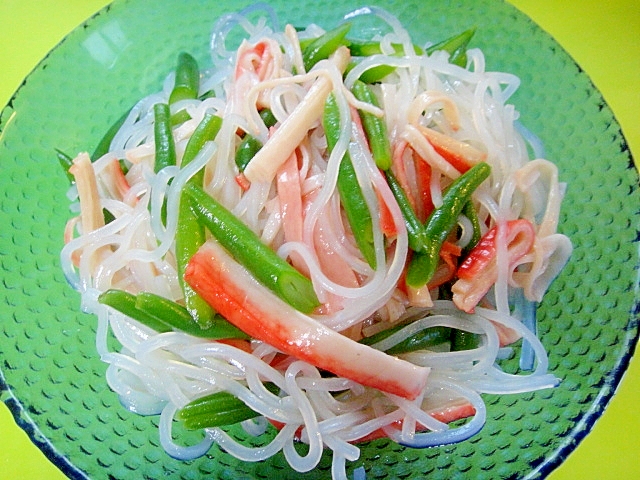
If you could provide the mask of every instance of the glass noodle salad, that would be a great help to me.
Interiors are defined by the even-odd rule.
[[[513,394],[556,386],[560,380],[547,371],[547,354],[535,334],[535,306],[570,257],[570,240],[556,231],[564,187],[535,137],[518,123],[518,112],[507,102],[520,83],[512,74],[486,71],[482,52],[470,44],[473,28],[436,44],[416,45],[396,18],[384,10],[366,7],[350,13],[331,31],[315,25],[279,28],[274,13],[263,5],[219,18],[211,40],[212,67],[203,69],[189,53],[182,52],[160,91],[140,100],[107,134],[94,154],[79,153],[74,159],[58,151],[72,183],[69,195],[76,215],[67,223],[61,263],[68,281],[82,296],[82,310],[98,316],[97,350],[108,367],[105,379],[127,409],[142,415],[160,415],[159,438],[168,454],[181,460],[204,456],[214,443],[242,461],[257,462],[282,452],[292,468],[302,473],[316,468],[325,448],[332,451],[332,477],[345,479],[347,462],[359,459],[359,443],[386,436],[407,447],[426,447],[463,441],[480,431],[487,416],[481,393]],[[242,445],[225,428],[239,423],[251,436],[271,432],[260,447]],[[174,434],[179,422],[184,429],[203,430],[202,441],[191,446]],[[373,20],[384,25],[374,37],[357,38],[357,24]],[[508,374],[499,363],[515,351],[521,352],[519,371]],[[228,36],[241,30],[245,38],[238,48],[230,48]],[[108,347],[111,334],[120,342],[117,350]]]

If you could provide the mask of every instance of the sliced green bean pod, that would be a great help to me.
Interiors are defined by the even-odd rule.
[[[485,162],[480,162],[455,180],[444,193],[441,206],[435,208],[427,220],[425,227],[427,243],[422,251],[414,253],[407,269],[406,281],[408,285],[417,288],[426,285],[435,272],[439,261],[439,253],[443,243],[456,224],[458,217],[476,189],[489,175],[492,168]]]
[[[346,152],[340,163],[337,182],[337,187],[343,207],[357,245],[366,261],[373,269],[376,265],[376,255],[373,237],[373,220],[359,183],[350,155]],[[339,109],[333,94],[330,94],[325,103],[323,118],[323,123],[329,151],[332,151],[339,139],[341,130]]]
[[[477,27],[473,27],[459,34],[444,40],[427,48],[426,53],[430,55],[440,50],[450,53],[449,62],[461,67],[465,67],[467,62],[466,52],[471,39],[475,33]]]
[[[182,195],[178,213],[178,217],[175,241],[176,258],[178,277],[184,296],[186,308],[193,318],[201,327],[205,327],[212,321],[213,311],[208,303],[201,298],[183,279],[184,272],[189,261],[199,248],[206,240],[206,234],[204,226],[200,223],[191,209],[188,198]],[[190,138],[185,148],[181,166],[183,168],[191,162],[203,148],[206,142],[214,140],[222,124],[222,119],[216,115],[207,113]],[[191,178],[188,182],[202,186],[204,178],[204,170],[202,169]]]
[[[96,147],[90,158],[94,161],[98,159],[104,155],[109,152],[111,144],[115,136],[118,132],[126,120],[130,113],[132,109],[129,109],[120,117],[113,123],[104,135]]]
[[[219,315],[213,315],[207,326],[203,328],[194,322],[191,312],[181,305],[164,297],[147,292],[141,292],[136,297],[136,308],[160,320],[172,329],[186,333],[197,337],[211,339],[220,339],[233,338],[246,339],[250,338],[246,334]]]
[[[365,133],[367,137],[374,161],[378,167],[383,170],[387,170],[391,167],[392,157],[390,142],[384,118],[379,118],[371,113],[359,110],[359,115],[361,119]],[[380,106],[376,96],[369,86],[358,79],[354,84],[352,88],[352,92],[357,99],[379,108]]]
[[[186,184],[184,191],[191,199],[191,207],[201,223],[206,227],[225,249],[259,281],[290,305],[304,313],[311,313],[319,304],[311,281],[265,244],[260,239],[252,230],[200,187],[194,184]]]
[[[262,143],[256,138],[250,134],[246,134],[236,150],[235,157],[235,162],[240,172],[243,172],[248,164],[262,147]]]
[[[156,173],[168,166],[176,164],[176,158],[175,145],[171,126],[169,105],[165,103],[158,103],[154,105],[154,129],[155,151],[155,159],[154,170]]]
[[[178,56],[178,60],[176,69],[174,86],[170,94],[169,101],[169,105],[181,100],[196,99],[198,94],[200,75],[198,64],[194,57],[185,52],[181,52]]]
[[[55,149],[57,158],[61,167],[62,167],[64,172],[68,179],[70,184],[73,184],[75,181],[74,175],[70,173],[70,169],[73,165],[73,158],[62,151],[58,149]]]
[[[400,209],[404,219],[408,234],[409,246],[412,250],[418,252],[423,250],[427,241],[424,227],[418,218],[409,201],[404,191],[391,170],[386,170],[385,174],[388,184]]]
[[[154,330],[159,333],[163,333],[171,331],[171,327],[157,317],[137,308],[136,304],[137,296],[123,290],[111,289],[102,293],[98,298],[99,303],[109,306],[123,314]]]
[[[239,399],[229,392],[221,391],[202,397],[191,402],[184,407],[177,413],[176,418],[182,422],[185,428],[193,430],[205,428],[221,427],[238,423],[253,418],[260,416],[260,414],[256,412]],[[279,388],[274,384],[270,382],[265,382],[264,385],[269,391],[275,395],[279,394]]]
[[[308,72],[317,63],[322,60],[327,59],[331,55],[340,47],[349,44],[345,38],[351,27],[351,23],[344,23],[333,29],[328,31],[305,46],[302,52],[304,68]]]

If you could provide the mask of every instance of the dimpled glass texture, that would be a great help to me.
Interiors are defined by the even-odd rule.
[[[0,339],[1,396],[19,423],[50,459],[71,478],[281,478],[329,478],[331,459],[326,454],[316,471],[301,475],[288,468],[282,454],[257,464],[239,462],[215,447],[200,459],[183,463],[168,456],[158,443],[157,417],[140,417],[123,409],[104,381],[105,368],[95,351],[95,317],[80,313],[79,296],[66,284],[59,266],[63,227],[69,217],[66,180],[55,158],[54,147],[67,152],[91,151],[109,125],[140,97],[159,90],[181,49],[193,53],[204,68],[209,64],[207,48],[212,25],[221,14],[247,6],[247,1],[119,0],[74,31],[37,66],[0,115],[0,155],[2,166],[0,197],[0,256],[2,281]],[[360,459],[348,465],[350,477],[354,468],[364,467],[368,479],[405,478],[490,478],[543,477],[561,462],[589,431],[613,393],[633,353],[638,334],[638,177],[616,119],[588,78],[555,41],[514,8],[499,1],[390,0],[373,2],[396,14],[418,42],[436,41],[476,24],[478,29],[472,45],[484,49],[488,69],[511,72],[522,78],[521,88],[511,101],[521,113],[521,122],[543,139],[547,157],[558,164],[561,179],[569,184],[559,229],[570,237],[576,249],[567,267],[554,284],[539,308],[539,333],[550,357],[550,370],[563,380],[556,389],[509,396],[485,395],[489,416],[482,432],[461,444],[425,449],[409,449],[384,440],[363,444]],[[316,23],[329,29],[347,12],[359,6],[353,1],[292,2],[277,0],[271,2],[283,25]],[[237,428],[230,429],[236,437],[245,437]]]

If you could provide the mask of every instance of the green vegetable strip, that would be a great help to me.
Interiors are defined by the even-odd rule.
[[[345,38],[351,27],[351,23],[345,23],[332,30],[328,31],[307,45],[302,52],[304,68],[307,72],[319,61],[326,59],[340,47],[349,43]]]
[[[188,199],[182,194],[178,213],[178,217],[175,241],[177,271],[180,284],[183,291],[186,308],[196,322],[201,327],[207,327],[213,319],[213,311],[207,302],[202,299],[183,279],[184,272],[189,261],[199,248],[206,240],[205,230],[191,209]],[[181,165],[182,168],[190,163],[202,149],[206,142],[214,140],[222,124],[222,119],[218,116],[207,113],[194,131],[186,146]],[[204,170],[200,170],[188,181],[197,185],[202,185],[204,180]]]
[[[163,297],[147,292],[142,292],[137,295],[135,305],[137,309],[159,319],[171,328],[197,337],[211,339],[220,339],[231,338],[248,339],[249,337],[243,332],[231,324],[225,319],[219,315],[214,315],[209,324],[206,328],[202,328],[194,322],[191,314],[186,308],[179,304]]]
[[[337,181],[337,187],[346,216],[354,236],[357,245],[366,261],[372,268],[376,269],[376,253],[373,238],[373,221],[367,204],[358,181],[356,173],[349,155],[346,152],[340,163]],[[338,141],[341,131],[339,110],[334,95],[330,94],[325,103],[323,122],[329,151],[332,151]]]
[[[370,56],[382,53],[379,42],[361,42],[349,41],[349,48],[352,55],[362,57]],[[394,54],[401,55],[404,53],[404,48],[403,44],[397,43],[392,43],[391,45],[394,51]],[[424,52],[420,46],[414,45],[414,50],[417,55],[422,55]]]
[[[68,155],[60,150],[55,148],[57,158],[66,175],[71,185],[75,182],[74,176],[70,173],[70,169],[73,165],[73,158]]]
[[[487,163],[483,162],[477,164],[453,182],[443,195],[443,204],[434,210],[428,218],[425,228],[427,243],[423,251],[415,252],[408,266],[406,278],[407,284],[413,287],[418,288],[426,285],[435,272],[439,259],[439,252],[444,241],[456,224],[459,215],[475,190],[489,175],[491,170]]]
[[[430,327],[422,330],[407,338],[385,351],[387,354],[396,355],[430,348],[450,341],[452,333],[452,329],[448,327]],[[403,323],[359,341],[366,345],[372,345],[381,341],[405,327],[412,322],[403,322]]]
[[[98,299],[100,303],[109,306],[159,333],[174,331],[179,331],[202,338],[213,339],[236,338],[245,339],[249,338],[244,333],[218,315],[210,328],[202,329],[196,325],[188,311],[182,306],[166,298],[146,292],[141,293],[136,296],[123,290],[111,289],[101,294]]]
[[[249,407],[241,400],[226,391],[211,394],[191,402],[178,412],[176,416],[178,420],[182,421],[185,427],[192,430],[206,428],[220,427],[235,424],[248,419],[254,418],[260,415]],[[264,385],[269,391],[275,395],[279,394],[279,388],[274,384],[267,381]]]
[[[386,170],[390,168],[392,161],[392,156],[389,138],[385,122],[383,118],[377,117],[369,112],[359,111],[359,114],[362,121],[363,127],[368,139],[373,158],[379,169]],[[357,99],[375,106],[379,108],[380,106],[376,96],[368,85],[361,81],[356,81],[352,88],[352,92]]]
[[[475,32],[475,27],[439,43],[428,48],[425,52],[430,55],[437,50],[446,50],[450,55],[449,62],[458,66],[465,67],[467,62],[467,57],[466,53],[468,44]],[[353,41],[348,43],[352,56],[363,57],[381,54],[380,44],[376,42],[367,42],[363,43]],[[396,68],[388,65],[381,65],[370,69],[360,75],[360,80],[365,83],[370,84],[378,82],[396,70]],[[403,54],[403,46],[400,44],[392,44],[394,51],[394,56],[399,56]],[[416,54],[421,55],[425,53],[420,47],[414,46]]]
[[[164,103],[158,103],[154,105],[154,128],[155,150],[155,161],[154,170],[156,173],[168,166],[176,164],[176,159],[175,146],[171,126],[169,105]]]
[[[200,75],[197,62],[193,56],[185,52],[181,52],[178,57],[178,61],[175,73],[175,81],[174,86],[170,94],[169,101],[170,105],[180,100],[193,99],[197,98],[198,94]]]
[[[246,134],[237,149],[235,155],[235,162],[240,172],[243,172],[246,167],[263,145],[258,139],[249,134]]]
[[[120,290],[113,289],[103,292],[98,299],[99,303],[109,306],[144,325],[145,325],[159,333],[169,332],[172,329],[167,324],[155,316],[148,313],[136,307],[136,296],[130,293]]]
[[[409,247],[414,251],[422,251],[427,241],[424,227],[416,215],[404,191],[391,171],[387,170],[385,174],[388,184],[399,206],[404,219],[408,235]]]
[[[193,184],[186,184],[184,191],[191,199],[191,206],[199,220],[231,255],[251,273],[259,281],[283,300],[293,307],[304,313],[311,313],[319,304],[310,280],[279,256],[270,248],[262,242],[258,236],[223,206],[199,187]]]
[[[465,67],[467,61],[466,52],[468,45],[477,28],[473,27],[457,35],[433,45],[426,49],[426,53],[430,55],[437,51],[442,50],[450,53],[449,62],[461,67]]]
[[[277,120],[275,116],[271,110],[267,108],[263,108],[259,113],[259,115],[265,124],[266,127],[269,128],[275,126],[277,122]]]
[[[452,332],[451,341],[451,351],[457,351],[470,350],[476,348],[480,346],[481,335],[461,330],[456,329]]]
[[[93,153],[90,158],[94,161],[100,158],[105,154],[109,152],[111,143],[113,139],[124,123],[132,109],[129,109],[118,119],[114,122],[104,135],[96,147]]]
[[[191,119],[191,117],[189,113],[188,113],[186,109],[183,109],[171,115],[170,122],[172,127],[179,125]]]
[[[363,57],[370,56],[382,53],[379,42],[350,42],[349,46],[352,56]],[[396,67],[385,65],[380,65],[369,69],[362,74],[359,79],[363,82],[369,84],[375,83],[379,81],[396,70]],[[404,52],[403,44],[392,44],[394,52],[393,56],[401,56]],[[414,45],[415,54],[421,55],[425,52],[418,46]],[[354,62],[351,66],[355,66]]]
[[[471,239],[468,245],[464,249],[464,253],[467,254],[472,250],[481,239],[482,233],[480,223],[477,212],[474,207],[473,203],[470,201],[468,201],[463,208],[462,212],[470,221],[472,225],[473,230],[473,234]]]

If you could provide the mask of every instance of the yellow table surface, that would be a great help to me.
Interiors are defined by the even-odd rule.
[[[527,14],[560,43],[589,75],[615,113],[633,153],[640,160],[640,2],[636,0],[510,0],[513,4]],[[0,105],[5,105],[25,77],[45,55],[72,29],[109,2],[105,0],[0,0]],[[553,480],[576,479],[617,479],[640,478],[640,358],[635,356],[616,394],[592,431],[564,463],[548,477]],[[24,432],[17,427],[5,404],[0,404],[0,478],[57,480],[65,477],[31,442]]]

